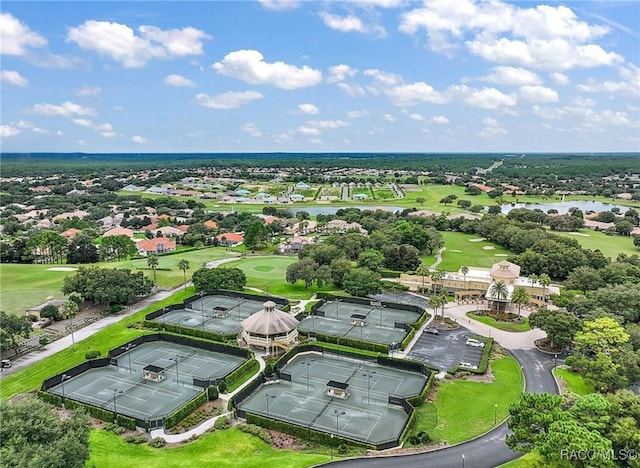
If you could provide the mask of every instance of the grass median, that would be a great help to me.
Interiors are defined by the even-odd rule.
[[[477,315],[472,312],[468,312],[466,316],[480,322],[500,330],[512,332],[524,332],[532,330],[527,317],[522,317],[523,322],[519,324],[507,322],[503,322],[497,321],[491,317],[487,316]]]

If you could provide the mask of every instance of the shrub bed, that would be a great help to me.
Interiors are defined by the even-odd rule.
[[[204,404],[207,399],[206,391],[204,391],[198,395],[190,401],[166,417],[164,421],[165,428],[169,429],[173,427],[193,412],[202,405]]]
[[[252,376],[259,371],[260,367],[258,361],[254,359],[250,359],[244,363],[225,378],[223,382],[226,382],[226,391],[230,392],[241,386],[245,382]],[[219,387],[220,391],[223,390]]]

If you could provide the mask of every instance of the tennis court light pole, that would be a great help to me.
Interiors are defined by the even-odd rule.
[[[66,374],[64,374],[61,376],[62,396],[62,404],[61,402],[62,408],[65,408],[65,393],[64,384],[65,380],[67,380],[71,378],[72,377]]]
[[[367,378],[367,384],[368,382],[367,391],[367,402],[370,403],[370,394],[371,380],[376,373],[376,371],[372,371],[366,370],[362,375],[362,376]]]
[[[269,416],[269,403],[271,399],[275,399],[276,397],[277,396],[273,395],[267,393],[265,396],[266,398],[266,414],[268,418]]]
[[[340,437],[339,436],[339,428],[338,424],[339,420],[339,417],[344,415],[346,414],[345,411],[342,411],[334,408],[334,413],[336,416],[336,438]]]
[[[176,364],[176,385],[179,385],[179,369],[180,355],[177,355],[173,358],[168,358],[171,360],[175,362]]]
[[[130,343],[129,342],[126,346],[122,346],[121,349],[122,349],[126,352],[127,352],[136,347],[137,345]],[[129,352],[128,354],[128,358],[129,370],[130,374],[132,372],[131,361],[131,356]]]
[[[118,394],[122,394],[126,393],[122,390],[117,389],[113,389],[113,395],[114,415],[114,424],[117,423],[117,414],[116,397]]]
[[[312,364],[317,360],[313,359],[308,359],[303,362],[305,365],[306,363],[307,385],[307,389],[311,388],[310,387],[309,380],[309,369]]]
[[[205,293],[206,292],[202,291],[198,294],[200,295],[201,303],[201,307],[202,325],[202,330],[204,330],[205,319],[204,312],[204,304],[203,297]]]

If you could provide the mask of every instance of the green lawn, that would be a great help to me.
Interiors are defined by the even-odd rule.
[[[558,367],[553,370],[554,375],[565,384],[564,389],[566,392],[570,392],[579,395],[584,395],[595,392],[594,387],[585,382],[582,376],[573,372],[566,368]]]
[[[512,461],[502,465],[498,468],[566,468],[572,466],[569,461],[557,462],[552,462],[545,460],[538,452],[534,451],[524,455],[521,457]]]
[[[0,264],[0,303],[4,312],[22,316],[27,308],[45,302],[48,296],[59,298],[63,297],[61,290],[65,276],[74,274],[74,271],[54,271],[49,268],[64,267],[71,267],[76,268],[80,265]],[[190,280],[192,273],[206,262],[232,256],[232,254],[221,247],[213,247],[204,249],[187,251],[169,255],[160,256],[157,273],[158,285],[162,287],[175,287],[183,282],[183,272],[176,266],[182,258],[190,262],[190,268],[187,272],[187,280]],[[94,264],[96,266],[114,268],[127,268],[135,271],[144,271],[145,275],[152,279],[152,272],[147,265],[147,258],[128,261],[110,262],[102,262]]]
[[[466,315],[471,318],[475,320],[493,327],[501,330],[513,332],[523,332],[531,330],[529,323],[528,318],[524,317],[524,322],[520,324],[516,324],[505,322],[499,322],[492,318],[492,317],[477,315],[469,311]]]
[[[85,340],[76,343],[75,351],[68,348],[33,364],[27,368],[3,378],[0,387],[0,399],[7,399],[17,394],[33,391],[40,387],[44,380],[68,369],[85,361],[85,353],[92,348],[101,351],[103,358],[109,350],[141,335],[149,332],[134,328],[127,328],[127,326],[141,320],[145,314],[171,304],[180,303],[185,299],[193,295],[195,291],[193,287],[189,287],[186,291],[181,291],[164,300],[160,301],[125,319],[98,332]]]
[[[194,442],[175,447],[157,449],[144,445],[127,444],[122,437],[106,431],[98,430],[91,431],[90,442],[91,457],[86,466],[127,468],[150,467],[176,468],[214,466],[221,468],[270,468],[296,468],[315,465],[329,461],[329,456],[321,454],[314,454],[274,449],[258,438],[235,429],[207,433]]]
[[[284,296],[290,299],[308,299],[314,295],[317,291],[328,292],[334,291],[336,288],[331,285],[320,288],[313,286],[305,289],[304,282],[300,281],[293,285],[285,281],[287,267],[299,259],[296,257],[272,256],[273,257],[250,257],[224,264],[225,267],[232,267],[239,268],[244,271],[247,277],[247,286],[257,288],[274,295]]]
[[[436,268],[447,271],[456,271],[462,266],[491,267],[491,265],[504,259],[506,255],[510,255],[511,252],[491,242],[486,241],[476,242],[471,242],[472,239],[479,239],[477,235],[446,231],[442,233],[445,243],[446,250],[442,254],[442,262]]]
[[[444,441],[453,444],[468,440],[485,432],[494,426],[494,418],[495,404],[497,404],[497,422],[499,423],[508,416],[508,408],[511,403],[516,401],[522,391],[523,385],[520,367],[515,359],[508,357],[503,357],[492,362],[491,367],[496,381],[490,383],[467,381],[458,379],[445,381],[439,385],[436,398],[434,403],[427,403],[418,408],[418,420],[411,433],[416,433],[423,429],[431,436],[434,442]]]
[[[599,249],[605,257],[615,260],[619,253],[624,253],[629,255],[640,254],[640,250],[633,245],[633,240],[631,237],[615,236],[610,236],[598,231],[587,229],[582,229],[578,232],[584,235],[578,235],[569,233],[555,232],[554,233],[577,240],[582,247],[593,250]]]

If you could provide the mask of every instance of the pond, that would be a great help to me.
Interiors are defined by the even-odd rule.
[[[315,216],[320,214],[324,215],[335,214],[339,209],[355,208],[362,210],[369,210],[374,211],[378,209],[395,212],[404,210],[406,208],[395,206],[379,206],[357,205],[351,206],[315,206],[291,208],[284,207],[294,214],[301,211],[306,211],[310,216]]]
[[[506,214],[513,209],[518,208],[523,208],[531,210],[539,209],[546,213],[551,209],[557,210],[559,214],[565,214],[572,208],[577,208],[585,213],[589,211],[599,212],[604,211],[609,211],[613,208],[618,207],[621,213],[625,212],[630,208],[624,206],[605,203],[597,201],[577,200],[579,201],[550,202],[544,203],[520,203],[506,204],[502,205],[502,213]]]

